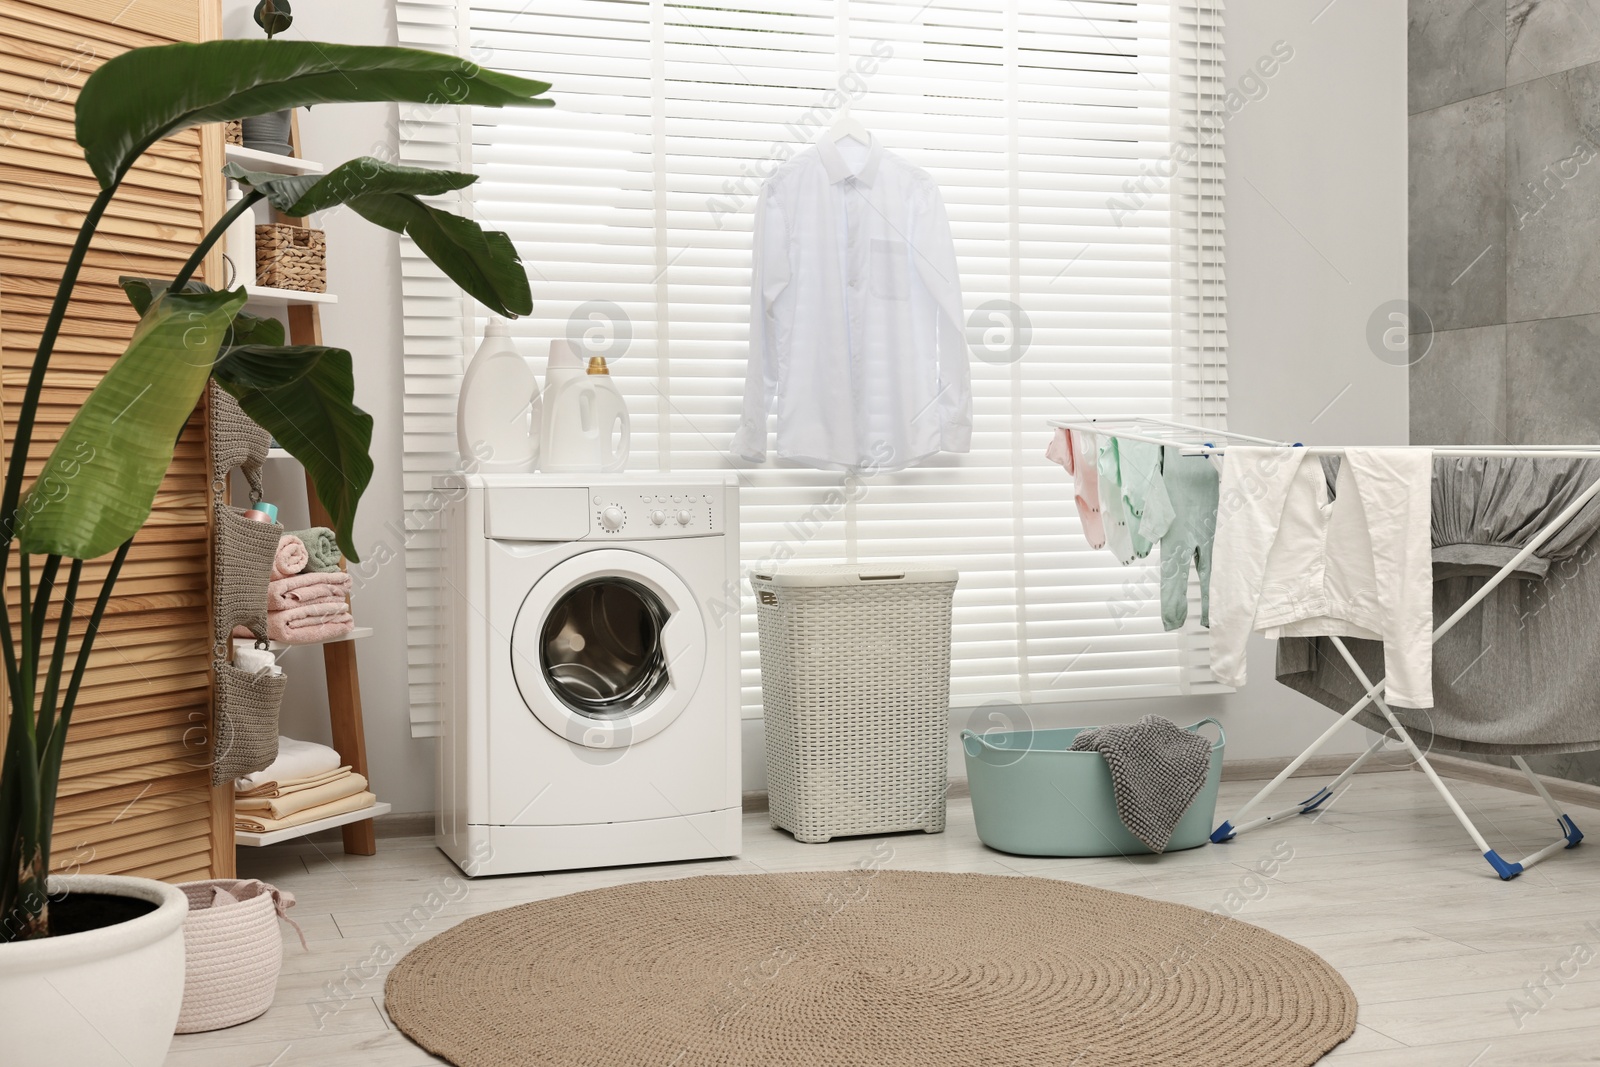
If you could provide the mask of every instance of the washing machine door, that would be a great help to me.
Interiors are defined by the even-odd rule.
[[[601,549],[574,556],[553,567],[528,591],[515,620],[511,637],[512,671],[525,704],[544,726],[573,743],[596,749],[615,749],[638,743],[664,730],[685,710],[699,683],[706,660],[706,626],[686,584],[665,564],[641,553],[620,549]]]

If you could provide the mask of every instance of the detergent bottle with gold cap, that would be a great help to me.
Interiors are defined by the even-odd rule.
[[[602,356],[590,357],[586,367],[565,338],[552,339],[547,369],[540,451],[543,472],[613,472],[622,470],[629,455],[631,428],[629,412]]]

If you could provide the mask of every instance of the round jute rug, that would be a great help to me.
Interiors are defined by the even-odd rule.
[[[417,947],[396,966],[386,982],[386,1008],[398,1027],[427,1050],[463,1067],[1001,1067],[1169,1065],[1184,1067],[1290,1067],[1311,1064],[1353,1032],[1358,1005],[1346,982],[1316,954],[1279,936],[1211,912],[1060,881],[1021,877],[859,869],[805,874],[709,876],[642,882],[531,903],[467,920]]]

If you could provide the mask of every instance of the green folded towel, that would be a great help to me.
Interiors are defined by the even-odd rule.
[[[334,531],[323,527],[314,527],[306,530],[294,531],[292,535],[299,538],[305,545],[309,560],[304,572],[332,572],[340,570],[342,556]]]

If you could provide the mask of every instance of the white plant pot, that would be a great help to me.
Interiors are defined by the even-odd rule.
[[[172,886],[148,879],[103,875],[51,876],[49,893],[100,893],[146,900],[158,905],[155,911],[112,926],[50,938],[0,944],[0,1060],[8,1067],[160,1067],[166,1057],[182,1000],[185,972],[183,924],[189,910],[185,893]]]

